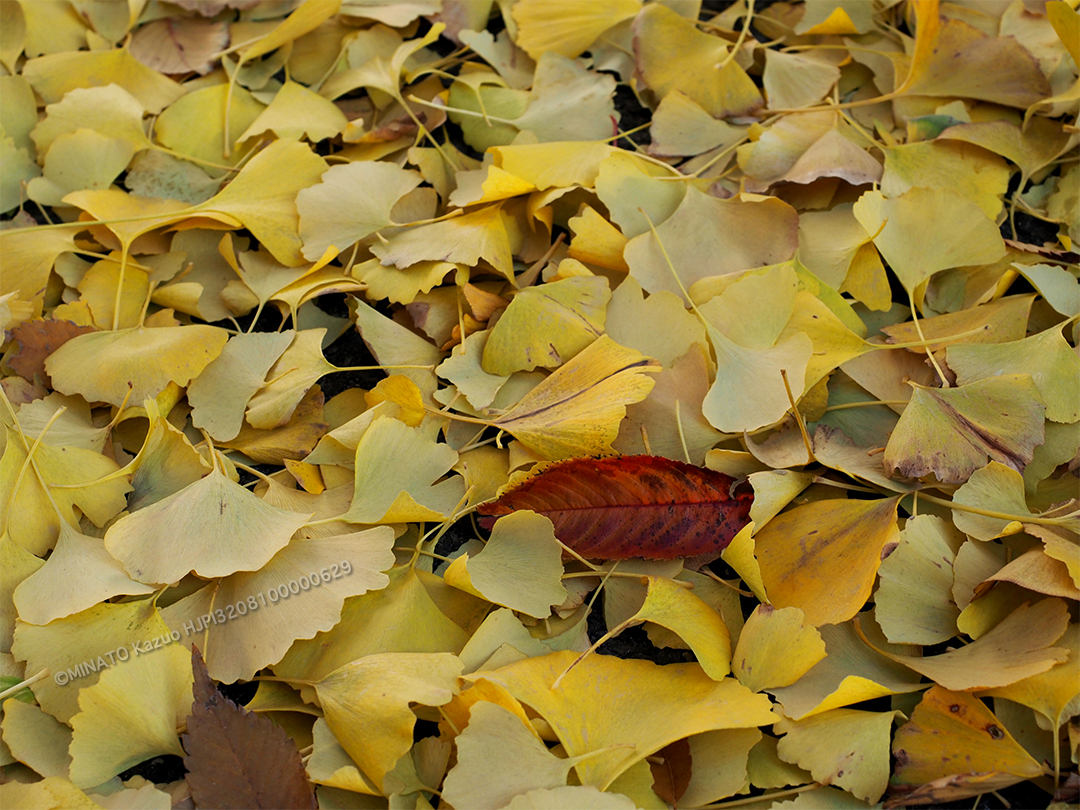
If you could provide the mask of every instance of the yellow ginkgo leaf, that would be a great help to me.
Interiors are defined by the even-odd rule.
[[[644,400],[654,382],[643,374],[659,370],[659,364],[635,351],[619,345],[606,336],[601,336],[519,400],[517,405],[494,421],[494,425],[512,434],[527,447],[551,460],[611,451],[611,442],[617,437],[619,421],[625,416],[625,405]]]
[[[484,350],[482,365],[485,372],[498,376],[508,376],[517,371],[531,371],[538,367],[553,368],[565,363],[603,333],[606,306],[611,296],[607,280],[599,276],[576,276],[522,290],[514,296],[509,306],[492,329]]]
[[[153,593],[156,588],[131,579],[117,560],[107,552],[102,539],[82,534],[65,521],[60,521],[56,545],[44,566],[21,583],[12,596],[21,620],[34,624],[46,624],[55,619],[73,614],[121,594],[134,595]]]
[[[384,265],[377,259],[371,259],[353,266],[352,275],[367,287],[367,293],[369,300],[389,299],[392,303],[411,304],[419,294],[429,292],[444,281],[450,273],[455,273],[457,278],[465,276],[464,266],[442,261],[422,261],[405,268]]]
[[[492,602],[536,618],[546,618],[551,614],[552,606],[561,604],[568,595],[561,582],[563,571],[561,545],[556,541],[552,522],[547,518],[526,510],[506,516],[495,523],[489,540],[480,553],[471,556],[466,554],[454,561],[443,574],[446,582],[457,587],[458,579],[467,587],[463,589]]]
[[[228,332],[214,326],[190,325],[180,327],[138,328],[84,334],[70,340],[50,355],[46,362],[46,368],[57,390],[70,394],[81,394],[88,402],[106,402],[119,407],[129,398],[136,403],[155,398],[172,381],[183,388],[220,354],[228,339]]]
[[[5,533],[0,536],[0,647],[10,651],[17,617],[17,612],[14,606],[12,596],[17,586],[42,566],[44,561],[27,551]]]
[[[638,70],[646,85],[661,99],[673,90],[679,90],[702,107],[714,118],[727,118],[748,115],[764,103],[760,92],[736,61],[727,59],[730,44],[724,39],[699,31],[693,21],[662,5],[647,5],[634,22],[636,63]],[[671,60],[671,53],[679,53],[679,60]]]
[[[300,401],[317,380],[337,369],[324,358],[322,351],[322,341],[327,329],[320,328],[287,333],[292,339],[291,344],[278,357],[267,373],[268,382],[261,385],[247,402],[246,421],[253,427],[264,430],[283,426],[288,422]]]
[[[74,786],[68,779],[58,776],[49,776],[40,781],[30,783],[10,782],[5,784],[5,801],[15,806],[48,810],[98,810],[103,806],[92,799],[83,791]],[[167,802],[169,795],[159,793]],[[158,810],[158,806],[153,804],[154,810]],[[148,802],[145,807],[152,807]]]
[[[746,621],[733,656],[733,671],[743,685],[755,692],[792,685],[826,656],[826,648],[820,634],[814,627],[805,624],[802,611],[794,607],[777,609],[763,603],[757,607]]]
[[[962,483],[990,459],[1020,470],[1031,460],[1034,448],[1044,442],[1044,406],[1030,374],[1008,374],[977,381],[953,388],[926,388],[915,385],[912,396],[888,442],[883,458],[887,474],[916,478],[933,473],[941,482]]]
[[[873,648],[863,641],[851,621],[838,625],[827,625],[817,628],[826,646],[826,657],[791,686],[767,690],[780,702],[787,717],[798,720],[835,708],[854,704],[879,697],[921,690],[920,679],[902,664],[895,662],[877,649],[902,652],[910,648],[889,644],[877,630]],[[863,622],[863,631],[873,633],[877,626],[871,622]]]
[[[371,424],[357,445],[355,459],[355,489],[352,504],[342,519],[353,522],[370,524],[447,519],[464,496],[464,482],[458,475],[438,482],[458,461],[458,454],[447,445],[437,444],[415,428],[411,428],[396,419],[381,416]],[[402,458],[408,458],[410,463],[406,466],[395,463]]]
[[[439,349],[421,336],[358,300],[350,305],[350,311],[365,342],[378,362],[384,366],[401,365],[431,366],[431,368],[402,369],[400,373],[412,380],[419,388],[426,403],[432,404],[430,397],[437,387],[437,381],[434,369],[444,358]]]
[[[40,155],[46,155],[52,145],[61,135],[73,134],[79,129],[90,129],[105,137],[126,140],[135,152],[149,148],[153,145],[145,133],[142,121],[145,109],[142,103],[123,88],[115,83],[99,87],[73,89],[56,103],[48,105],[45,110],[46,116],[30,133]]]
[[[983,694],[1004,698],[1032,708],[1052,723],[1054,728],[1058,728],[1066,721],[1069,710],[1080,693],[1080,635],[1075,624],[1071,624],[1057,644],[1069,651],[1068,659],[1045,672],[1022,679],[1006,686],[988,690]]]
[[[477,810],[497,810],[506,806],[512,798],[531,790],[550,789],[566,785],[568,774],[579,758],[561,758],[554,755],[517,716],[495,703],[480,701],[472,705],[468,725],[455,739],[458,754],[457,763],[447,775],[443,790],[447,800],[455,807],[468,807]],[[493,773],[505,774],[501,779],[491,779]]]
[[[235,571],[257,571],[290,541],[291,536],[312,516],[283,510],[270,506],[219,471],[215,471],[179,491],[115,522],[105,534],[106,548],[134,578],[151,583],[174,583],[191,571],[205,578],[227,576]]]
[[[532,790],[514,797],[505,807],[505,810],[630,810],[638,806],[633,799],[616,792],[602,792],[591,786],[567,786],[553,788]]]
[[[774,109],[807,107],[821,101],[840,78],[840,69],[829,62],[813,58],[813,50],[803,54],[769,50],[765,57],[766,64],[763,80],[769,107]]]
[[[952,189],[978,205],[988,217],[995,218],[1002,209],[1002,198],[1007,190],[1010,172],[1006,162],[999,157],[984,151],[945,141],[925,141],[894,146],[885,151],[885,170],[881,180],[881,191],[888,197],[897,197],[913,187]],[[1002,121],[995,124],[1011,126]]]
[[[392,163],[375,161],[362,161],[333,167],[324,173],[320,181],[300,191],[295,200],[300,219],[300,236],[304,244],[303,255],[311,261],[318,259],[331,244],[343,251],[358,241],[381,229],[394,224],[391,217],[391,211],[400,198],[418,186],[423,177],[415,172],[405,170]]]
[[[4,701],[2,726],[4,743],[11,750],[12,756],[44,777],[68,777],[71,763],[69,752],[72,736],[72,730],[46,713],[37,705],[19,700],[9,699]]]
[[[887,638],[897,644],[937,644],[952,638],[957,632],[956,621],[960,611],[953,600],[953,562],[965,538],[941,518],[931,515],[918,515],[908,519],[899,537],[899,544],[882,563],[879,569],[880,584],[875,595],[876,617]]]
[[[77,230],[73,229],[41,230],[33,228],[0,231],[0,249],[5,257],[5,271],[0,278],[0,296],[19,291],[21,299],[40,303],[44,295],[52,269],[59,255],[75,248],[74,237]]]
[[[827,500],[808,503],[775,517],[756,534],[755,543],[763,581],[773,605],[784,607],[793,606],[802,608],[808,623],[814,626],[843,622],[855,616],[869,598],[884,547],[898,538],[896,515],[898,498],[882,500]]]
[[[176,730],[177,723],[189,714],[191,707],[193,678],[189,653],[181,645],[172,645],[147,655],[141,654],[102,673],[97,683],[79,691],[79,713],[72,717],[71,778],[76,785],[86,788],[101,784],[135,764],[159,755],[184,755]]]
[[[915,187],[897,197],[887,199],[880,191],[865,192],[854,205],[854,214],[905,288],[911,293],[924,280],[939,271],[960,266],[989,264],[1005,255],[1005,247],[996,225],[975,203],[952,189]]]
[[[55,139],[46,157],[42,177],[31,179],[27,184],[27,196],[44,205],[58,206],[67,194],[75,190],[108,188],[129,164],[136,151],[127,140],[107,137],[92,130],[83,130],[72,134],[63,134]]]
[[[501,388],[511,377],[487,373],[481,364],[485,348],[491,334],[490,330],[482,330],[466,337],[460,346],[455,348],[448,358],[439,365],[435,372],[442,378],[449,380],[466,399],[473,408],[482,409],[487,408],[493,401]]]
[[[169,630],[152,600],[138,600],[119,604],[101,603],[74,615],[58,619],[43,626],[19,623],[16,628],[12,654],[25,662],[28,671],[36,672],[47,667],[54,676],[34,683],[32,687],[39,706],[65,724],[80,710],[78,699],[82,689],[95,684],[104,672],[131,662],[137,657],[131,645],[153,650],[154,638],[161,644],[167,638],[172,642]],[[185,659],[190,674],[190,658],[185,654]]]
[[[669,368],[695,344],[707,348],[706,333],[701,320],[687,311],[685,305],[677,296],[665,291],[654,293],[646,298],[639,283],[632,277],[628,277],[615,288],[607,308],[605,331],[615,342],[658,360],[665,368]]]
[[[348,123],[348,119],[335,104],[295,81],[287,81],[276,94],[270,104],[236,140],[240,142],[268,131],[273,131],[278,138],[299,139],[306,136],[312,143],[339,135]]]
[[[980,794],[1043,775],[1043,767],[1016,741],[1003,724],[980,700],[969,694],[951,691],[936,685],[929,689],[913,712],[911,720],[897,730],[893,743],[893,754],[897,763],[893,781],[905,793],[947,777],[953,777],[949,799]],[[964,775],[972,776],[972,784],[964,790]]]
[[[558,688],[552,689],[553,682],[576,660],[575,652],[559,652],[528,659],[496,670],[466,676],[466,680],[486,679],[502,686],[520,701],[535,710],[552,728],[570,757],[594,754],[574,765],[581,783],[605,789],[626,769],[663,747],[684,737],[717,729],[750,728],[775,721],[767,697],[753,695],[733,679],[714,681],[696,664],[657,665],[647,661],[625,660],[603,655],[589,655],[561,678]]]
[[[316,183],[329,167],[308,145],[297,141],[279,140],[272,143],[251,159],[224,189],[209,200],[190,209],[193,215],[206,215],[241,222],[277,260],[286,266],[295,267],[304,263],[296,202],[297,192]]]
[[[491,204],[460,216],[433,223],[407,228],[392,236],[384,243],[373,245],[372,252],[385,264],[406,268],[418,262],[427,260],[445,261],[474,267],[482,258],[509,280],[513,278],[512,255],[520,247],[511,236],[516,230],[507,226],[508,215],[502,211],[501,204]]]
[[[702,668],[713,680],[722,681],[731,672],[731,640],[728,628],[720,614],[692,592],[666,577],[646,576],[641,580],[648,585],[644,603],[625,624],[648,622],[666,628],[683,640],[694,652]]]
[[[251,398],[263,385],[267,373],[293,340],[295,332],[286,331],[277,333],[255,333],[234,335],[221,352],[192,382],[187,391],[188,402],[192,405],[192,424],[206,430],[211,437],[219,441],[226,441],[236,437],[243,425],[245,411]]]
[[[461,663],[455,656],[444,653],[395,653],[369,655],[342,667],[313,683],[328,726],[365,776],[381,787],[387,774],[413,745],[413,727],[417,719],[410,707],[411,703],[440,707],[450,701],[455,692],[456,680],[461,671]]]
[[[188,646],[194,642],[204,654],[209,676],[224,683],[251,679],[259,669],[277,663],[296,639],[313,637],[317,632],[330,630],[338,621],[345,598],[384,588],[390,580],[382,572],[393,566],[393,531],[387,527],[378,527],[361,532],[309,540],[293,540],[257,572],[238,572],[216,582],[165,608],[161,616]],[[231,621],[237,615],[246,616],[242,621]]]
[[[726,729],[697,734],[688,738],[691,763],[698,763],[698,768],[692,768],[688,786],[679,801],[687,806],[703,806],[734,795],[742,791],[747,780],[747,763],[749,751],[763,738],[761,732],[756,729]]]
[[[440,610],[414,567],[400,566],[387,571],[391,583],[384,589],[347,599],[339,622],[330,631],[317,634],[314,639],[297,641],[273,671],[280,676],[294,678],[321,678],[352,661],[378,653],[414,652],[431,653],[460,651],[468,639],[466,633]],[[474,600],[489,608],[489,603]]]
[[[306,764],[307,775],[314,784],[338,788],[372,796],[381,796],[381,791],[365,777],[337,740],[323,718],[319,717],[312,728],[313,744],[312,754]],[[250,709],[258,699],[258,696],[248,705]]]
[[[732,125],[724,121],[715,119],[697,103],[678,90],[671,90],[661,101],[654,113],[650,130],[652,141],[649,147],[649,154],[664,156],[698,155],[714,149],[726,149],[736,144],[746,136],[746,128]]]
[[[515,42],[534,59],[538,59],[543,52],[554,51],[568,57],[576,57],[586,50],[605,30],[637,14],[641,6],[640,0],[605,0],[599,3],[583,5],[573,0],[524,0],[512,13],[519,29]]]
[[[890,772],[890,741],[893,722],[898,717],[903,718],[899,711],[873,712],[848,709],[834,709],[799,721],[782,720],[774,729],[785,734],[778,743],[778,753],[781,758],[809,771],[818,783],[837,785],[867,802],[878,802],[888,785]]]
[[[115,461],[99,453],[76,447],[59,447],[39,443],[34,450],[32,465],[28,458],[32,443],[21,433],[5,425],[6,447],[0,462],[0,494],[7,535],[28,551],[43,557],[52,546],[59,533],[61,520],[74,527],[79,523],[76,507],[97,526],[103,526],[126,507],[125,495],[132,487],[121,477],[108,477],[119,469]]]
[[[114,84],[124,89],[137,99],[149,113],[157,114],[184,95],[185,91],[178,83],[142,64],[125,47],[107,50],[59,52],[29,60],[23,68],[23,75],[47,105],[61,101],[68,92],[92,85],[100,86]]]
[[[1065,601],[1050,597],[1034,604],[1025,603],[1012,612],[1005,620],[967,646],[937,655],[917,658],[885,653],[891,659],[930,678],[945,688],[957,691],[968,691],[1005,686],[1046,671],[1067,659],[1069,649],[1052,646],[1065,632],[1069,624],[1068,610]]]
[[[1046,418],[1055,422],[1070,423],[1080,419],[1080,359],[1062,335],[1062,325],[1014,342],[990,344],[956,344],[947,349],[947,361],[950,368],[955,371],[960,385],[1005,374],[1030,374],[1042,400],[1046,405]]]
[[[244,88],[232,88],[227,84],[216,84],[191,91],[168,107],[155,121],[154,132],[157,140],[177,156],[190,158],[199,165],[213,164],[208,169],[217,177],[230,166],[235,165],[245,156],[243,150],[232,150],[233,143],[225,144],[225,113],[228,108],[231,137],[247,129],[268,108]]]

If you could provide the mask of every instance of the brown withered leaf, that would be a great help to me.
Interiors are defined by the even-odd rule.
[[[502,516],[524,508],[548,517],[554,525],[557,538],[584,557],[599,559],[668,559],[718,553],[723,550],[748,520],[753,498],[752,492],[730,492],[734,479],[721,473],[653,455],[599,458],[577,458],[551,465],[494,501],[477,508],[482,515]],[[494,525],[495,517],[480,521],[486,526]]]
[[[664,747],[648,760],[653,778],[653,789],[662,799],[675,807],[689,785],[692,773],[692,758],[688,739],[684,738]]]
[[[282,728],[268,719],[242,708],[220,693],[208,674],[203,658],[197,647],[192,647],[192,662],[195,679],[193,705],[182,740],[185,751],[184,763],[189,772],[186,777],[196,807],[219,810],[247,810],[251,808],[287,808],[291,810],[311,810],[316,807],[314,794],[295,744]]]
[[[51,387],[51,380],[45,370],[44,363],[48,356],[70,339],[78,335],[96,331],[93,326],[81,326],[69,321],[51,319],[28,321],[11,330],[12,339],[17,343],[19,348],[8,360],[8,365],[20,376],[32,382],[35,374],[41,378],[43,383]]]

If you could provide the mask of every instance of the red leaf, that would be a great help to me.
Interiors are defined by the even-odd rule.
[[[210,678],[198,648],[192,647],[194,680],[192,713],[187,720],[187,731],[182,740],[187,754],[183,762],[188,771],[186,778],[195,806],[200,809],[235,810],[250,808],[315,808],[315,796],[295,744],[282,728],[270,720],[244,709],[222,695]]]
[[[650,769],[654,780],[653,791],[666,802],[676,807],[679,800],[689,786],[692,774],[692,758],[688,740],[683,738],[659,750],[654,756],[649,758]]]
[[[724,474],[661,457],[649,456],[617,456],[601,458],[577,458],[551,465],[492,502],[478,506],[480,514],[499,516],[526,508],[551,519],[557,538],[583,557],[595,559],[667,559],[712,554],[722,551],[748,520],[753,498],[751,491],[728,494],[734,479]],[[480,523],[488,529],[496,519],[487,517]]]

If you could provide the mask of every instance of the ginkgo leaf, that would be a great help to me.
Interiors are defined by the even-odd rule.
[[[1030,374],[1041,399],[1046,405],[1046,418],[1056,422],[1071,423],[1080,419],[1080,359],[1070,347],[1058,327],[1012,343],[958,345],[950,346],[947,351],[948,365],[956,372],[959,385],[1007,374]]]
[[[736,61],[725,59],[729,51],[727,40],[698,31],[693,22],[664,6],[646,6],[634,22],[636,66],[647,86],[661,99],[673,90],[679,90],[703,107],[713,118],[728,118],[750,114],[764,103],[760,92]],[[671,53],[680,53],[679,66],[675,65],[670,58]]]
[[[964,538],[939,517],[931,515],[917,515],[908,520],[900,534],[897,546],[882,563],[879,569],[880,584],[875,595],[875,616],[887,638],[897,644],[938,644],[951,638],[957,633],[956,620],[960,612],[953,600],[953,562]]]
[[[666,290],[687,300],[683,291],[700,279],[783,262],[791,258],[798,244],[798,219],[792,207],[775,198],[721,200],[704,193],[691,186],[674,213],[662,223],[656,223],[656,233],[647,230],[629,241],[624,252],[632,276],[650,293]],[[673,274],[668,257],[678,277]]]
[[[813,58],[813,51],[802,54],[768,50],[766,54],[766,66],[763,76],[763,82],[770,108],[796,108],[809,106],[820,101],[840,78],[840,69],[828,62]]]
[[[72,717],[71,778],[76,785],[86,787],[98,785],[139,762],[161,754],[184,755],[176,731],[177,722],[188,714],[191,703],[193,679],[189,655],[181,645],[171,645],[150,655],[140,655],[102,673],[97,683],[80,690],[78,699],[80,712]]]
[[[71,758],[68,752],[72,737],[71,729],[46,713],[37,705],[19,700],[5,700],[2,725],[4,742],[15,759],[27,765],[42,776],[67,778],[70,772]]]
[[[436,372],[443,379],[449,380],[474,408],[483,409],[491,405],[501,387],[510,379],[509,375],[504,376],[487,373],[481,364],[485,349],[490,336],[490,330],[484,330],[468,336],[463,340],[462,345],[454,350],[449,357],[437,367]]]
[[[885,469],[891,475],[897,473],[910,477],[922,477],[932,472],[942,482],[962,483],[989,458],[1020,470],[1030,461],[1035,447],[1043,442],[1045,407],[1030,376],[1026,374],[1012,374],[991,377],[954,388],[924,388],[917,385],[889,441],[884,456]]]
[[[567,57],[576,57],[589,48],[599,35],[609,28],[636,15],[641,7],[639,0],[607,0],[603,3],[584,7],[573,0],[552,3],[539,0],[525,0],[512,13],[518,27],[517,44],[534,59],[538,59],[542,53],[553,50]]]
[[[478,511],[486,515],[508,515],[517,510],[529,510],[550,519],[560,540],[582,556],[606,559],[644,558],[649,559],[669,559],[719,552],[746,522],[753,499],[747,492],[731,493],[733,479],[723,474],[651,455],[599,459],[575,459],[551,465],[502,494],[495,502],[481,505]]]
[[[784,714],[791,719],[799,720],[839,707],[847,706],[882,696],[910,693],[921,689],[920,679],[902,664],[892,660],[878,650],[905,651],[911,649],[889,644],[882,635],[872,647],[862,639],[851,621],[838,625],[825,625],[816,629],[826,644],[826,657],[791,686],[767,689],[782,705]],[[876,625],[865,622],[861,626],[864,633],[873,630]]]
[[[456,679],[462,666],[453,654],[398,653],[369,655],[342,667],[313,683],[328,726],[364,774],[380,787],[388,773],[413,744],[413,729],[416,719],[409,703],[433,706],[445,705],[454,696]]]
[[[786,732],[779,742],[778,751],[781,758],[809,771],[817,782],[839,786],[867,802],[876,802],[886,790],[889,781],[891,728],[895,719],[904,716],[898,712],[871,712],[848,709],[834,709],[799,721],[784,720],[775,727],[775,731]]]
[[[194,643],[206,651],[206,665],[213,679],[226,683],[251,679],[260,668],[277,663],[296,639],[314,637],[318,632],[330,630],[339,618],[345,598],[386,587],[390,579],[382,573],[393,565],[393,532],[384,526],[352,534],[291,542],[257,572],[239,572],[213,583],[163,610],[162,617],[175,630],[180,632],[186,644]],[[224,621],[217,621],[217,609],[227,610]],[[230,621],[232,613],[247,616],[243,621]],[[301,592],[292,594],[294,582]]]
[[[517,405],[496,419],[493,424],[511,434],[529,448],[550,459],[555,459],[610,451],[610,444],[617,437],[619,421],[625,416],[625,406],[645,398],[654,382],[643,374],[659,369],[659,364],[635,351],[619,345],[606,336],[601,336],[519,400]]]
[[[815,627],[805,625],[802,611],[794,607],[777,609],[765,604],[758,606],[746,621],[733,656],[733,671],[743,685],[755,692],[792,685],[826,656],[826,647]]]
[[[365,432],[356,449],[355,463],[356,471],[354,496],[351,506],[341,519],[362,523],[388,523],[411,520],[439,520],[448,518],[465,493],[462,478],[455,476],[439,481],[457,463],[458,455],[449,446],[435,443],[416,428],[410,428],[396,419],[379,416]],[[409,466],[395,466],[395,459],[410,458]],[[389,469],[395,469],[395,474],[387,475]]]
[[[191,209],[197,215],[222,215],[242,223],[278,261],[293,268],[304,263],[297,210],[295,201],[299,191],[314,184],[328,169],[326,162],[302,142],[278,139],[254,156],[224,189],[209,200]]]
[[[422,261],[444,261],[474,266],[482,258],[508,279],[513,277],[512,256],[516,249],[506,222],[507,216],[499,203],[482,207],[451,219],[407,228],[388,238],[386,242],[372,246],[372,252],[385,264],[405,268]]]
[[[932,679],[946,689],[966,691],[1004,686],[1046,671],[1067,658],[1068,649],[1051,646],[1063,635],[1069,624],[1066,603],[1060,599],[1050,598],[1034,604],[1025,603],[1012,612],[1005,620],[967,646],[933,656],[916,658],[885,653],[888,657]]]
[[[931,189],[916,187],[897,197],[887,199],[878,191],[865,192],[854,205],[854,214],[906,289],[910,292],[932,274],[952,267],[987,264],[1001,258],[1005,252],[1005,247],[995,225],[976,204],[954,190],[941,188]]]
[[[325,327],[297,332],[286,332],[292,339],[291,343],[277,358],[266,374],[269,382],[261,383],[257,390],[248,400],[245,415],[247,423],[258,429],[269,429],[285,425],[306,393],[318,379],[337,370],[323,355],[322,342],[326,332]],[[248,378],[253,382],[254,370],[247,369]]]
[[[128,140],[109,138],[91,130],[82,130],[72,134],[64,134],[57,137],[46,156],[42,175],[27,182],[27,196],[41,204],[56,206],[62,205],[62,200],[69,192],[84,189],[96,189],[107,188],[128,165],[134,155],[134,149]]]
[[[5,649],[11,649],[17,614],[12,597],[14,591],[22,581],[30,576],[43,565],[44,561],[24,549],[5,533],[0,538],[0,645]]]
[[[320,717],[315,720],[312,730],[313,740],[313,750],[306,764],[306,772],[311,782],[317,785],[325,785],[372,796],[380,796],[382,792],[365,777],[334,736],[324,718]],[[248,706],[251,707],[258,699],[258,695]]]
[[[185,91],[178,83],[138,62],[128,50],[122,48],[88,52],[80,51],[53,53],[30,60],[25,65],[22,74],[47,105],[61,101],[68,92],[83,88],[86,83],[83,77],[94,76],[93,84],[98,86],[116,84],[136,98],[149,113],[157,114],[184,95]]]
[[[45,564],[16,588],[13,597],[20,619],[33,624],[46,624],[55,619],[73,614],[120,594],[135,595],[153,593],[155,588],[130,578],[118,560],[108,553],[101,539],[82,534],[65,521],[59,521],[59,532],[54,549]]]
[[[103,526],[125,508],[125,496],[132,487],[121,477],[111,477],[119,468],[115,461],[101,454],[76,447],[57,447],[47,444],[34,445],[20,433],[5,425],[6,447],[0,461],[0,496],[3,500],[7,535],[28,551],[43,557],[53,545],[59,533],[61,520],[72,526],[78,525],[77,508],[96,526]],[[32,463],[28,451],[33,447]]]
[[[869,597],[884,546],[897,540],[896,514],[898,498],[882,500],[828,500],[812,502],[792,509],[772,519],[756,534],[755,545],[764,585],[774,606],[799,606],[812,626],[843,622],[855,616]]]
[[[963,779],[953,783],[949,798],[960,798],[1002,788],[1042,774],[1042,766],[1026,752],[999,720],[981,701],[966,693],[952,691],[937,685],[928,690],[914,712],[910,721],[897,730],[893,744],[893,755],[895,759],[894,790],[907,795],[914,789],[946,777],[971,775],[971,784],[965,789]]]
[[[192,424],[205,429],[217,441],[226,441],[235,437],[241,430],[245,411],[251,398],[263,385],[267,372],[294,339],[295,332],[287,331],[276,333],[240,334],[232,337],[220,353],[192,382],[186,395],[193,409]]]
[[[552,754],[516,716],[494,703],[479,701],[472,706],[468,725],[456,739],[458,762],[447,775],[443,793],[455,807],[469,807],[478,810],[498,810],[514,797],[529,791],[565,786],[570,769],[576,764],[577,758],[559,758]],[[491,780],[492,772],[509,774],[509,779]]]
[[[79,335],[66,343],[49,356],[45,364],[56,388],[64,393],[81,395],[90,402],[103,401],[120,407],[128,398],[137,403],[156,397],[171,382],[184,387],[221,353],[228,339],[226,330],[204,325],[190,325],[185,327],[136,328]]]
[[[551,521],[546,517],[525,511],[506,516],[493,527],[490,538],[480,553],[472,556],[466,554],[454,561],[443,574],[447,583],[458,587],[459,578],[465,589],[490,601],[537,618],[545,618],[550,615],[552,606],[561,604],[568,595],[560,580],[563,573],[561,547],[556,541]]]
[[[168,107],[154,122],[154,134],[159,141],[176,155],[189,158],[198,163],[225,166],[237,165],[244,156],[243,150],[232,150],[233,143],[225,143],[227,127],[231,136],[246,130],[267,108],[246,89],[232,87],[228,84],[216,84],[191,91]]]
[[[330,631],[318,633],[313,640],[298,640],[274,669],[276,674],[292,678],[320,678],[355,660],[378,653],[414,652],[418,653],[459,652],[469,638],[463,630],[439,609],[415,568],[402,565],[387,572],[391,583],[384,589],[347,599],[341,613],[341,619]],[[488,603],[477,601],[488,607]]]
[[[89,129],[105,137],[125,140],[131,145],[133,152],[149,148],[152,144],[145,133],[142,122],[145,109],[141,102],[117,84],[110,84],[106,86],[74,89],[57,102],[46,107],[45,118],[32,130],[31,135],[39,153],[45,155],[56,140],[64,134],[73,134],[79,129]]]
[[[271,507],[217,470],[173,494],[115,522],[106,533],[105,547],[137,580],[152,583],[173,583],[192,572],[207,578],[226,576],[237,571],[254,571],[263,567],[311,516]]]
[[[57,619],[43,626],[20,623],[16,628],[12,654],[25,661],[28,670],[36,672],[47,667],[53,673],[64,672],[67,679],[48,678],[33,684],[34,694],[41,708],[65,724],[80,711],[79,696],[86,688],[97,683],[102,674],[114,667],[119,668],[131,663],[138,657],[130,645],[136,644],[141,652],[145,647],[153,651],[153,639],[172,638],[152,599],[117,604],[103,602],[77,614]],[[115,653],[122,648],[123,654]]]
[[[385,227],[392,225],[391,212],[397,201],[423,181],[418,173],[404,170],[392,163],[365,161],[331,167],[317,183],[301,190],[295,199],[300,219],[300,236],[304,244],[303,255],[311,261],[317,260],[332,245],[343,251],[356,242]],[[371,194],[371,189],[378,189],[378,195]]]
[[[1026,500],[1022,476],[1013,469],[994,460],[984,467],[975,471],[954,494],[954,501],[963,506],[1015,516],[1013,520],[1003,517],[995,517],[959,510],[954,511],[953,521],[958,529],[977,539],[986,541],[1019,531],[1021,521],[1031,516]]]
[[[589,655],[563,676],[557,689],[551,689],[553,683],[577,658],[571,651],[532,658],[492,671],[465,676],[467,682],[482,678],[500,685],[546,720],[571,758],[593,753],[574,766],[581,783],[605,789],[629,767],[670,743],[687,736],[716,729],[747,728],[772,722],[775,717],[769,710],[767,697],[755,696],[731,678],[716,683],[696,664],[674,664],[661,667],[647,661],[625,660],[599,655]]]
[[[538,367],[553,368],[567,361],[600,336],[604,329],[605,309],[611,295],[606,278],[595,276],[578,276],[525,289],[516,294],[491,331],[484,350],[482,365],[484,371],[495,376],[507,376],[516,371],[531,371]]]
[[[686,310],[685,305],[677,296],[665,291],[654,293],[645,298],[641,287],[635,278],[629,277],[616,287],[608,304],[605,328],[606,334],[619,344],[638,351],[659,361],[665,368],[669,368],[689,351],[694,344],[706,348],[706,333],[701,321]]]
[[[504,810],[629,810],[637,806],[633,800],[619,793],[602,792],[591,786],[568,786],[553,788],[532,790],[514,797]]]
[[[1005,686],[987,690],[985,694],[1010,700],[1032,708],[1052,723],[1054,728],[1061,726],[1080,692],[1080,657],[1080,639],[1073,624],[1056,643],[1070,652],[1067,660],[1042,673],[1028,677]]]

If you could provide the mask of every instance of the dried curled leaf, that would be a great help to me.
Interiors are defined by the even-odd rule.
[[[550,466],[493,502],[479,506],[481,514],[497,516],[528,508],[551,519],[558,539],[584,557],[603,559],[668,559],[720,553],[747,522],[754,495],[749,492],[731,493],[733,479],[727,475],[665,458],[650,456],[624,456],[595,459],[573,459]],[[481,522],[488,527],[495,522],[490,517]]]

